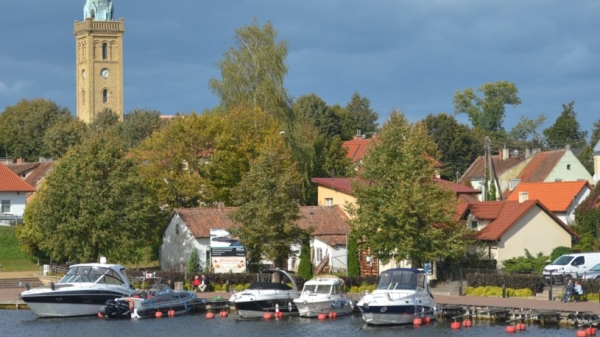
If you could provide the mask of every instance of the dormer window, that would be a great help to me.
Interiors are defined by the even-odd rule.
[[[471,223],[471,229],[477,229],[478,227],[478,221],[476,220],[472,220]]]

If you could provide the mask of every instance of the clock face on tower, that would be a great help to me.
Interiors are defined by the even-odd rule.
[[[108,78],[109,74],[109,70],[105,68],[103,69],[102,69],[100,73],[103,78]]]

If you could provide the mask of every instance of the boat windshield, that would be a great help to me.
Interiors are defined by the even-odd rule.
[[[418,282],[422,282],[423,277],[418,277],[417,274],[411,271],[401,270],[389,270],[391,271],[386,271],[381,274],[379,283],[377,287],[378,290],[417,290],[417,286],[420,290],[423,286]]]
[[[80,266],[76,267],[71,267],[68,272],[58,283],[92,283],[115,284],[120,285],[125,283],[119,274],[115,271],[109,268],[97,266]]]
[[[310,294],[330,294],[331,286],[332,285],[318,285],[314,284],[312,285],[305,285],[303,291],[304,292]]]

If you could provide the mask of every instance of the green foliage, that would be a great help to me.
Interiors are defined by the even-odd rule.
[[[363,159],[364,167],[352,188],[358,204],[347,207],[352,217],[351,223],[352,229],[363,244],[374,252],[374,257],[386,263],[392,258],[399,260],[410,259],[415,267],[420,267],[422,262],[436,259],[441,256],[450,258],[464,255],[468,244],[466,240],[467,227],[456,219],[456,198],[451,190],[438,184],[432,179],[435,175],[435,163],[439,157],[436,144],[428,135],[427,127],[422,123],[411,125],[401,113],[393,112],[383,127],[367,156]]]
[[[186,274],[189,276],[193,275],[197,275],[200,273],[201,269],[200,261],[197,249],[193,249],[190,255],[190,257],[187,263],[186,268]]]
[[[518,96],[518,91],[514,83],[503,81],[484,84],[478,88],[479,92],[483,93],[483,97],[478,97],[471,88],[467,88],[463,92],[457,91],[454,96],[454,101],[455,113],[459,114],[463,113],[467,115],[473,127],[480,128],[483,130],[491,132],[504,131],[503,124],[505,113],[505,105],[511,105],[515,106],[521,104],[521,100]]]
[[[600,227],[600,208],[596,207],[596,203],[600,195],[600,188],[596,185],[585,200],[575,209],[575,216],[576,222],[571,228],[580,236],[580,240],[575,244],[573,248],[586,252],[600,250]]]
[[[591,139],[590,146],[593,148],[597,145],[600,140],[600,119],[593,124]]]
[[[359,276],[360,274],[359,255],[357,247],[357,243],[355,237],[352,235],[349,237],[347,250],[348,258],[348,276]]]
[[[298,172],[292,163],[290,154],[285,148],[281,138],[272,138],[266,140],[265,146],[256,160],[252,161],[249,172],[235,189],[235,204],[240,205],[238,209],[228,214],[234,222],[241,225],[231,230],[232,235],[239,237],[247,252],[250,260],[249,264],[259,262],[263,256],[273,261],[277,267],[283,266],[283,262],[291,253],[291,243],[300,243],[307,234],[297,223],[299,209],[297,201],[299,197],[300,191]]]
[[[5,156],[14,159],[21,157],[29,161],[37,161],[39,157],[44,155],[44,136],[47,130],[60,120],[71,117],[71,114],[67,108],[57,106],[54,102],[43,99],[23,100],[13,106],[7,106],[0,116],[0,148],[3,148],[6,152]]]
[[[572,250],[570,247],[560,246],[559,247],[555,247],[552,251],[550,256],[549,261],[554,261],[558,258],[563,255],[569,254],[573,251]]]
[[[156,132],[160,130],[166,125],[166,121],[160,117],[160,113],[159,111],[144,109],[135,109],[124,116],[123,124],[121,123],[119,131],[120,137],[124,140],[126,148],[133,148],[139,145],[144,140]]]
[[[377,131],[377,124],[378,114],[371,109],[369,99],[365,97],[361,97],[359,93],[355,92],[352,96],[350,102],[348,102],[345,108],[352,119],[354,123],[354,128],[365,135],[371,136]]]
[[[87,128],[86,123],[70,115],[60,119],[46,130],[43,137],[44,155],[54,158],[61,158],[68,150],[82,142],[87,132]]]
[[[466,294],[471,296],[494,297],[502,297],[502,287],[493,286],[477,287],[473,287],[469,286],[466,290]],[[520,289],[506,288],[505,293],[507,297],[522,297],[520,298],[536,296],[531,289],[526,288]]]
[[[306,239],[302,244],[300,258],[300,263],[298,269],[297,275],[302,278],[306,280],[310,280],[313,276],[313,267],[310,256],[310,242]]]
[[[280,121],[286,120],[289,108],[287,92],[283,84],[288,71],[286,63],[288,48],[288,42],[284,40],[276,41],[278,34],[271,22],[267,22],[261,27],[255,18],[251,24],[236,29],[235,42],[236,46],[231,48],[223,54],[223,59],[217,64],[221,72],[221,80],[213,78],[208,82],[213,93],[219,98],[221,105],[227,109],[239,106],[258,107],[272,114]]]
[[[461,174],[466,171],[471,164],[483,150],[483,146],[481,141],[477,140],[476,135],[471,131],[467,125],[459,124],[453,116],[442,113],[436,115],[430,114],[423,120],[426,126],[430,135],[436,143],[441,154],[440,161],[442,165],[440,172],[441,178],[448,180],[455,180],[457,173]]]
[[[466,276],[466,281],[469,286],[474,288],[491,286],[492,287],[503,287],[515,289],[528,289],[533,293],[542,293],[545,283],[541,274],[508,274],[486,273],[468,273]]]
[[[563,110],[552,126],[544,130],[543,133],[545,137],[545,143],[550,148],[556,148],[563,147],[568,144],[574,147],[580,147],[584,145],[587,135],[587,131],[582,131],[579,123],[576,118],[576,113],[574,110],[574,102],[572,101],[567,104],[562,104]]]
[[[535,257],[525,248],[525,256],[521,256],[503,261],[504,271],[509,272],[528,272],[541,273],[546,265],[550,262],[549,257],[544,255],[540,252]]]
[[[33,254],[39,251],[47,252],[55,261],[81,262],[95,260],[104,255],[110,261],[125,263],[140,260],[140,247],[152,246],[160,237],[160,232],[168,215],[159,209],[159,204],[154,195],[144,182],[132,161],[126,158],[121,143],[109,135],[99,133],[72,150],[52,170],[34,199],[27,207],[24,215],[25,225],[19,228],[17,235],[23,248]]]
[[[97,114],[91,124],[89,124],[88,131],[91,135],[98,133],[102,134],[111,131],[114,136],[118,136],[118,129],[117,129],[120,125],[120,119],[119,115],[115,112],[108,108],[106,108]]]
[[[546,121],[546,117],[543,113],[534,120],[529,118],[525,116],[521,116],[520,121],[511,130],[509,134],[509,138],[514,142],[516,146],[523,147],[542,147],[542,135],[538,131],[539,127]]]

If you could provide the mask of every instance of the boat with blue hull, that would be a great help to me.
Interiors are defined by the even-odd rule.
[[[436,308],[434,299],[428,288],[427,276],[422,269],[402,268],[385,270],[380,276],[380,280],[376,289],[370,294],[364,295],[357,305],[365,322],[370,325],[379,325],[412,324],[415,318],[430,320],[435,320]]]
[[[72,265],[65,276],[58,281],[40,287],[32,288],[25,284],[26,291],[22,292],[19,296],[38,317],[68,317],[97,315],[99,306],[105,305],[106,301],[118,297],[132,296],[135,292],[127,276],[124,266],[116,264],[108,264],[103,260],[102,263],[89,263]]]

